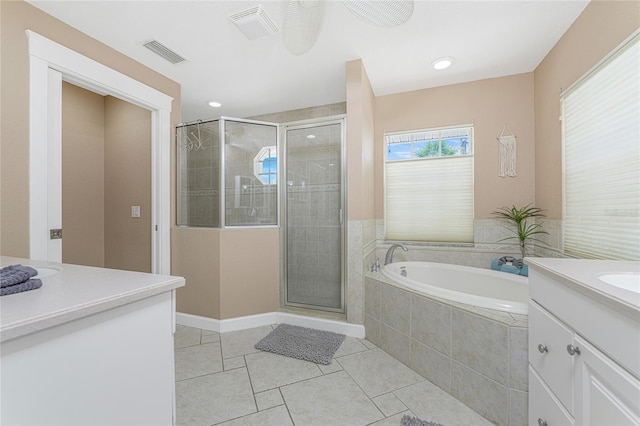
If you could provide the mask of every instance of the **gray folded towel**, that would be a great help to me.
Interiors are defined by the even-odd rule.
[[[404,415],[401,420],[400,426],[443,426],[441,424],[429,421],[422,420],[417,417],[410,416],[408,415]]]
[[[11,265],[0,269],[0,288],[11,286],[25,282],[31,278],[37,275],[37,271],[33,268],[26,266],[17,264],[19,265]]]
[[[26,281],[18,284],[0,288],[0,296],[3,296],[36,289],[40,288],[42,285],[41,279],[30,279]]]

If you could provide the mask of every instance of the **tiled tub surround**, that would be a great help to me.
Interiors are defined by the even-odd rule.
[[[425,296],[413,291],[402,288],[388,280],[380,274],[365,273],[365,326],[367,339],[489,420],[499,425],[525,425],[527,421],[528,378],[527,369],[528,330],[526,316],[495,311]]]
[[[408,243],[409,251],[395,250],[394,261],[421,261],[462,265],[486,269],[490,267],[492,259],[508,255],[521,258],[517,240],[503,240],[513,236],[512,227],[503,220],[495,219],[474,219],[474,243],[462,244]],[[562,250],[562,221],[543,219],[538,222],[542,225],[541,229],[549,233],[537,236],[539,241],[527,246],[527,255],[546,257],[563,257]],[[383,219],[377,219],[375,224],[377,245],[375,254],[365,260],[365,270],[369,270],[376,258],[382,262],[391,243],[385,240],[385,228]]]

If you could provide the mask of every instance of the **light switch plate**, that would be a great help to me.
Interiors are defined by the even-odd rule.
[[[139,218],[140,216],[140,206],[131,206],[131,217],[134,218]]]

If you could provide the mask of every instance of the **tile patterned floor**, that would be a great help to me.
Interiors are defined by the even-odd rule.
[[[179,325],[175,335],[175,345],[177,425],[237,425],[286,426],[399,425],[403,415],[407,414],[448,426],[489,425],[488,421],[366,340],[347,337],[335,355],[331,365],[325,366],[256,350],[253,346],[273,329],[275,325],[222,334]]]

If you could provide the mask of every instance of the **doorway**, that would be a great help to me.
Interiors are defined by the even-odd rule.
[[[61,82],[66,81],[100,94],[109,95],[132,103],[150,111],[152,124],[151,167],[151,195],[152,199],[151,216],[152,253],[151,264],[152,272],[166,275],[170,274],[170,224],[171,212],[170,189],[170,117],[172,98],[146,85],[48,39],[27,29],[29,44],[29,103],[30,107],[29,130],[29,234],[30,259],[62,262],[62,246],[51,231],[62,226],[61,161]]]
[[[344,268],[345,226],[344,154],[345,148],[345,117],[296,124],[284,125],[284,163],[285,191],[283,212],[285,217],[284,242],[285,305],[345,313]]]
[[[62,262],[66,263],[151,273],[151,114],[148,110],[116,98],[95,93],[69,83],[62,83],[62,223],[63,227],[62,250]]]

